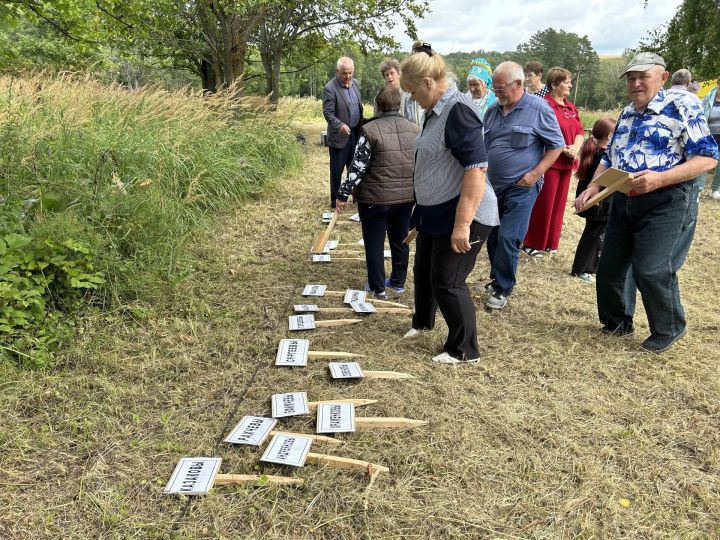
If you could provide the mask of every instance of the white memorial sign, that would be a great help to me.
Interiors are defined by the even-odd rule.
[[[376,309],[374,305],[370,303],[362,302],[351,302],[350,305],[356,313],[364,313],[366,314],[371,313],[375,313]]]
[[[289,331],[295,331],[310,330],[315,328],[314,317],[313,315],[296,315],[289,317]]]
[[[319,312],[319,308],[317,305],[311,304],[298,304],[294,305],[294,311],[297,312]]]
[[[325,248],[327,250],[333,250],[337,248],[339,242],[337,241],[339,240],[330,240],[326,243]]]
[[[324,254],[313,254],[312,257],[312,262],[314,263],[318,263],[331,262],[331,260],[330,255]]]
[[[312,438],[295,435],[291,436],[280,434],[276,434],[269,444],[261,459],[261,461],[297,467],[302,467],[305,462],[312,442]]]
[[[221,458],[196,457],[198,458],[182,458],[178,463],[169,481],[164,490],[164,493],[169,494],[200,495],[207,494],[213,485],[221,463]]]
[[[343,301],[345,304],[349,304],[352,302],[365,302],[367,294],[365,291],[357,290],[347,289]]]
[[[386,258],[387,259],[392,257],[392,253],[391,250],[384,250],[384,258]]]
[[[360,213],[355,213],[357,214],[354,214],[348,218],[352,221],[359,222],[361,221],[359,214]]]
[[[327,285],[317,284],[308,284],[303,288],[302,296],[324,296],[325,292],[327,289]]]
[[[324,223],[328,223],[331,221],[332,217],[332,212],[323,212],[321,220]]]
[[[353,403],[324,403],[319,405],[317,413],[317,433],[343,433],[355,431],[355,413]]]
[[[262,444],[276,425],[277,421],[271,418],[251,416],[245,416],[223,441],[234,444],[243,444],[247,445],[258,446]]]
[[[363,378],[362,370],[357,362],[330,362],[329,365],[331,375],[334,379],[357,378]]]
[[[307,365],[309,346],[309,340],[303,339],[282,339],[278,348],[275,366],[303,367]]]
[[[294,393],[276,394],[272,394],[272,417],[276,418],[308,414],[309,410],[306,392],[292,392]]]
[[[358,244],[362,246],[364,246],[364,239],[361,238],[357,243]]]

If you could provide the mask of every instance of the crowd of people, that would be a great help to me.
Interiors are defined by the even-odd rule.
[[[698,201],[705,174],[717,165],[720,136],[720,94],[714,88],[702,103],[692,91],[692,79],[687,69],[674,72],[670,89],[663,89],[669,76],[663,58],[653,53],[638,53],[623,72],[630,102],[616,118],[600,118],[586,140],[576,105],[569,101],[573,74],[559,66],[546,73],[539,62],[502,62],[493,70],[485,58],[473,59],[467,78],[468,93],[459,92],[441,57],[428,43],[416,42],[410,55],[401,63],[387,59],[379,68],[387,84],[375,97],[375,116],[365,120],[352,58],[339,58],[335,77],[323,89],[323,111],[328,124],[331,206],[342,212],[351,194],[358,205],[366,251],[367,292],[384,299],[388,289],[402,294],[408,273],[409,251],[405,238],[412,229],[417,235],[413,270],[415,311],[407,339],[433,328],[438,308],[448,325],[448,335],[441,352],[431,359],[439,363],[477,362],[479,357],[475,307],[466,281],[485,242],[490,262],[490,276],[483,290],[489,310],[504,309],[514,289],[520,253],[538,259],[558,252],[572,171],[579,179],[574,206],[586,221],[571,270],[573,277],[596,284],[598,313],[603,333],[619,336],[632,335],[636,294],[640,291],[651,333],[640,347],[655,354],[666,350],[687,333],[677,277],[695,232]],[[628,193],[617,192],[589,210],[582,207],[603,188],[595,179],[610,167],[633,174]],[[386,234],[391,245],[392,273],[386,277],[383,255]],[[713,198],[720,199],[720,169],[716,167],[711,188]],[[341,186],[343,170],[349,171]]]

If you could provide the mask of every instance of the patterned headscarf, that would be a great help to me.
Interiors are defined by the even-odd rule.
[[[484,58],[474,58],[471,63],[471,68],[468,74],[468,77],[475,77],[485,82],[485,84],[490,88],[492,81],[492,69],[488,61]]]

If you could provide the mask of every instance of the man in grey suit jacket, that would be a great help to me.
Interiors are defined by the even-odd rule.
[[[337,61],[336,76],[325,85],[323,92],[323,114],[328,124],[327,131],[327,142],[330,154],[330,191],[331,207],[334,208],[344,169],[349,168],[353,155],[362,118],[362,105],[359,85],[353,77],[354,69],[354,63],[352,59],[347,57],[342,57]]]

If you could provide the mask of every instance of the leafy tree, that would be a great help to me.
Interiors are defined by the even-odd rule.
[[[591,95],[593,86],[596,82],[599,70],[599,58],[587,36],[581,37],[574,33],[550,28],[534,33],[528,42],[520,44],[517,48],[520,57],[523,61],[536,60],[542,62],[546,69],[557,66],[567,68],[573,75],[575,88],[572,101],[579,105],[587,106]]]
[[[720,74],[720,0],[684,0],[666,27],[657,28],[640,42],[639,48],[652,51],[662,55],[671,71],[683,68],[689,69],[697,79],[713,78]]]
[[[280,96],[280,76],[283,58],[291,47],[298,47],[307,53],[306,62],[297,69],[303,69],[318,62],[321,57],[312,51],[322,50],[322,44],[335,42],[342,34],[351,35],[364,51],[370,48],[385,49],[398,46],[396,42],[385,33],[400,21],[404,23],[410,36],[416,37],[414,17],[421,17],[429,7],[425,0],[276,0],[269,4],[253,40],[260,53],[265,71],[267,84],[266,91],[275,103]]]

